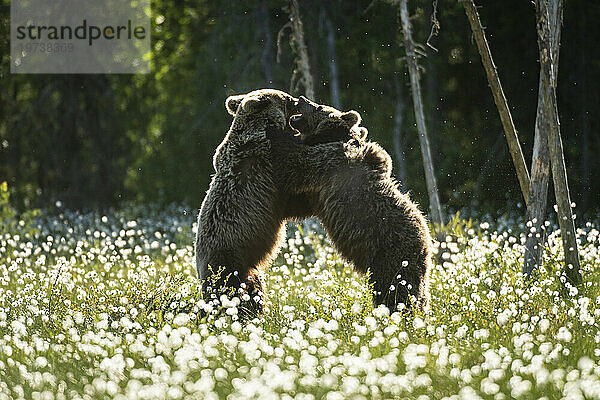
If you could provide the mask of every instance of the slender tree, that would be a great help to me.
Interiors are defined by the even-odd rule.
[[[330,82],[329,82],[331,97],[331,101],[333,106],[338,109],[342,108],[340,93],[336,52],[336,48],[335,29],[328,11],[324,5],[321,10],[324,22],[326,33],[326,43],[328,60],[330,75]]]
[[[270,25],[270,18],[267,0],[262,0],[258,9],[257,21],[259,28],[263,35],[264,45],[261,57],[261,63],[263,67],[265,76],[266,84],[267,88],[273,86],[273,73],[272,69],[274,57],[272,48],[273,44]]]
[[[302,21],[300,15],[300,8],[297,0],[290,0],[285,10],[289,13],[289,21],[283,26],[279,32],[277,41],[278,45],[278,49],[277,58],[279,63],[281,51],[281,45],[286,29],[290,28],[290,34],[289,41],[293,50],[296,55],[295,60],[295,68],[292,75],[290,89],[293,92],[297,92],[301,85],[304,89],[304,93],[308,98],[315,99],[314,82],[311,74],[308,53],[304,38],[304,30]]]
[[[473,0],[463,0],[462,3],[471,26],[488,80],[499,113],[506,137],[513,162],[515,166],[522,193],[526,203],[528,202],[529,193],[530,179],[513,120],[502,87],[480,19],[475,5]]]
[[[527,225],[527,237],[524,258],[523,272],[528,278],[540,263],[545,233],[543,224],[547,203],[548,183],[550,175],[550,157],[547,132],[550,128],[547,124],[550,119],[545,113],[547,109],[544,102],[543,90],[544,86],[543,73],[540,68],[537,112],[535,124],[535,132],[533,153],[531,169],[531,184],[526,217]],[[558,72],[560,39],[561,33],[560,24],[562,20],[562,0],[554,0],[549,3],[550,30],[549,43],[552,55],[552,85],[556,86]]]
[[[393,2],[400,5],[400,17],[404,40],[404,44],[411,84],[413,103],[420,143],[430,204],[430,210],[433,222],[442,227],[444,221],[439,198],[436,180],[425,119],[423,106],[417,57],[415,49],[415,44],[412,37],[411,27],[406,0],[401,0]]]
[[[536,11],[538,42],[541,70],[543,104],[545,109],[541,116],[546,119],[541,126],[547,126],[547,135],[555,193],[559,223],[564,250],[565,260],[565,274],[571,285],[579,285],[582,280],[580,272],[580,264],[575,229],[565,165],[556,98],[556,86],[553,80],[553,58],[551,42],[551,27],[553,23],[559,25],[561,20],[550,21],[549,12],[549,0],[536,0]],[[563,6],[556,0],[551,0],[557,2],[557,7]],[[557,25],[554,29],[560,29]],[[559,11],[559,16],[563,12]]]

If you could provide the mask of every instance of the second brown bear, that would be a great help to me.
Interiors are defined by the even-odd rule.
[[[423,310],[429,301],[428,276],[431,266],[430,233],[424,216],[409,196],[400,192],[396,181],[390,177],[391,160],[387,152],[376,143],[363,141],[366,132],[359,129],[360,115],[353,116],[330,107],[318,105],[301,97],[297,109],[301,114],[290,119],[290,125],[299,130],[304,143],[319,143],[313,146],[297,145],[292,141],[286,143],[286,132],[267,132],[267,137],[272,140],[273,159],[285,164],[275,169],[275,174],[286,174],[274,180],[287,183],[281,191],[302,194],[312,202],[311,207],[321,221],[336,250],[362,273],[370,272],[369,279],[373,286],[375,303],[385,305],[393,312],[401,302],[409,309],[416,305]]]

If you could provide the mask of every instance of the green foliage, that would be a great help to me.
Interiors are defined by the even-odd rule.
[[[5,181],[0,184],[0,233],[12,231],[18,227],[28,235],[33,235],[37,230],[34,225],[34,219],[40,214],[40,210],[35,209],[33,210],[29,210],[21,214],[19,219],[16,210],[11,206],[10,199],[10,193],[8,189],[8,183]]]
[[[475,226],[474,222],[471,218],[467,219],[463,219],[460,215],[460,210],[450,217],[450,221],[444,225],[444,233],[451,235],[455,238],[465,238],[472,235],[476,232],[480,234],[479,228]]]
[[[198,208],[214,171],[210,159],[232,121],[222,104],[228,95],[268,86],[288,90],[294,58],[287,42],[282,44],[280,64],[276,59],[276,37],[287,18],[281,1],[152,1],[152,71],[146,75],[10,75],[9,21],[10,3],[3,0],[0,4],[0,70],[0,176],[10,184],[16,209],[53,205],[56,199],[71,207],[106,207],[128,200],[159,202],[183,201]],[[494,209],[522,201],[493,100],[460,2],[440,1],[436,12],[442,29],[432,41],[438,52],[425,48],[427,56],[420,59],[426,114],[442,202],[454,209],[469,207]],[[408,167],[407,186],[418,203],[428,204],[417,135],[415,127],[396,11],[389,2],[365,0],[354,2],[335,0],[328,3],[302,2],[301,9],[318,102],[332,103],[327,24],[333,26],[342,108],[359,110],[371,138],[380,142],[394,157],[393,124],[397,102],[404,103],[401,144]],[[559,105],[563,138],[573,196],[582,211],[594,207],[590,194],[599,192],[600,179],[591,174],[600,160],[589,155],[598,152],[600,143],[592,134],[598,115],[597,91],[591,82],[600,82],[599,55],[591,38],[598,37],[599,25],[588,23],[600,15],[600,4],[569,1],[565,5],[559,87]],[[488,2],[479,9],[527,159],[531,153],[538,84],[537,46],[533,20],[535,11],[529,2],[513,1],[508,8],[503,2]],[[430,32],[431,1],[410,3],[416,39],[423,44]]]
[[[0,185],[0,231],[4,232],[7,231],[11,223],[14,223],[14,219],[16,212],[11,206],[9,201],[10,195],[8,188],[7,182],[3,181]]]

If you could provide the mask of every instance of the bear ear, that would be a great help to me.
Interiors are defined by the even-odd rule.
[[[359,113],[353,110],[346,112],[341,115],[341,119],[346,122],[351,126],[355,125],[360,124],[361,120],[361,117]]]
[[[271,102],[270,98],[265,96],[259,96],[255,97],[250,97],[245,99],[242,103],[242,107],[244,111],[249,112],[258,112],[264,110]]]
[[[227,110],[231,115],[235,116],[237,111],[238,107],[244,99],[245,95],[235,95],[227,98],[225,104]]]

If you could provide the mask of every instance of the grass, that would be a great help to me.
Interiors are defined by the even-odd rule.
[[[193,268],[193,213],[174,206],[160,212],[157,208],[132,206],[124,210],[111,210],[104,215],[96,213],[25,214],[21,223],[14,214],[5,216],[0,241],[0,399],[55,399],[147,398],[242,399],[253,398],[344,399],[397,398],[424,399],[460,398],[511,399],[600,398],[600,333],[597,320],[600,316],[600,277],[599,232],[589,223],[579,232],[584,285],[565,294],[561,263],[561,246],[557,233],[551,233],[536,282],[526,286],[520,273],[524,238],[516,221],[505,221],[495,230],[488,225],[453,219],[447,241],[438,244],[442,262],[431,273],[432,310],[427,314],[408,317],[379,308],[373,309],[365,277],[356,273],[337,256],[318,228],[290,229],[287,242],[265,277],[269,300],[265,316],[240,324],[233,303],[219,318],[201,319],[203,303]]]

